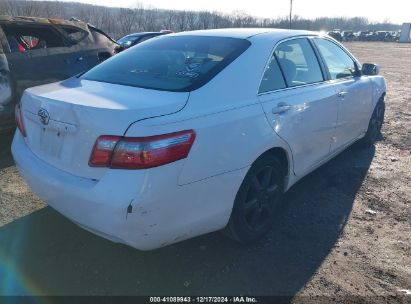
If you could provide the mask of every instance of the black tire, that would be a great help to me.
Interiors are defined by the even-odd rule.
[[[383,99],[381,99],[376,105],[369,123],[368,128],[366,134],[362,140],[361,139],[361,143],[365,146],[369,146],[372,145],[382,137],[381,133],[381,129],[384,122],[385,108],[385,104]]]
[[[271,155],[264,155],[255,162],[252,166],[244,179],[236,196],[231,216],[228,224],[224,231],[226,235],[242,243],[249,243],[258,240],[270,230],[274,221],[276,212],[281,204],[284,192],[284,178],[285,176],[283,166],[277,158]]]

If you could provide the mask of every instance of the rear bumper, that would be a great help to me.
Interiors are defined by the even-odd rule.
[[[12,147],[13,156],[21,174],[33,191],[48,204],[62,214],[77,224],[94,233],[115,242],[124,243],[141,250],[150,250],[202,234],[221,229],[227,224],[235,196],[248,168],[242,169],[183,186],[177,186],[178,175],[181,171],[182,161],[149,170],[109,170],[99,181],[74,176],[49,165],[35,156],[27,146],[20,132],[16,132]],[[127,213],[127,208],[131,204],[133,208],[131,213]]]
[[[34,192],[49,205],[72,221],[102,234],[114,241],[118,242],[127,243],[127,236],[125,233],[127,228],[126,211],[129,202],[132,200],[134,193],[130,191],[125,192],[120,189],[114,201],[110,193],[113,189],[113,185],[104,185],[107,187],[104,192],[99,182],[88,179],[77,177],[55,168],[47,164],[35,156],[27,146],[20,132],[16,132],[12,146],[12,153],[15,161],[20,173]]]

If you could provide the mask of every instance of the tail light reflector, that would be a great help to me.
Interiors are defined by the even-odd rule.
[[[90,158],[89,165],[93,167],[109,167],[115,169],[143,169],[155,167],[170,163],[187,157],[190,150],[195,139],[195,133],[192,129],[163,135],[146,137],[129,137],[107,136],[100,136],[95,143],[92,154]]]
[[[27,135],[23,119],[23,116],[21,107],[21,103],[17,103],[15,109],[15,118],[17,126],[19,130],[24,137],[28,136]]]

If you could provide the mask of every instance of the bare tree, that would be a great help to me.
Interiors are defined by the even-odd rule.
[[[34,1],[26,0],[20,0],[18,1],[7,1],[8,3],[9,9],[12,13],[13,15],[22,16],[37,16],[37,17],[41,15],[40,10],[41,8],[39,4]]]
[[[6,1],[0,0],[0,15],[7,15],[8,11],[8,9]]]
[[[158,12],[158,11],[154,9],[149,9],[151,10],[145,10],[144,12],[142,29],[146,31],[153,31],[158,30],[158,26],[156,24],[156,16]]]
[[[198,17],[198,14],[196,12],[192,11],[188,11],[186,12],[187,22],[187,30],[194,30],[196,29],[196,25]]]
[[[119,37],[137,31],[150,31],[159,30],[163,28],[178,31],[230,27],[270,27],[289,28],[289,16],[280,16],[274,19],[258,19],[243,12],[237,12],[227,15],[216,12],[203,11],[199,12],[168,10],[160,10],[144,6],[138,1],[130,8],[110,8],[102,6],[71,2],[49,1],[38,0],[34,1],[26,0],[0,0],[0,14],[16,16],[34,16],[50,18],[62,18],[67,19],[74,17],[93,24],[114,37]],[[331,18],[325,17],[313,19],[307,19],[294,15],[292,21],[294,29],[328,30],[339,28],[349,30],[398,30],[400,26],[385,21],[378,23],[372,23],[364,17],[346,18]]]
[[[141,31],[143,28],[144,18],[145,10],[143,4],[142,4],[138,2],[134,6],[134,11],[136,15],[135,23],[136,29],[136,30]]]
[[[179,13],[178,11],[175,17],[176,17],[177,31],[185,31],[187,28],[187,12],[185,11],[180,11]]]
[[[211,13],[207,11],[203,11],[199,13],[198,20],[198,28],[203,29],[209,29],[211,24]]]
[[[176,30],[174,24],[175,26],[175,17],[176,13],[177,12],[169,10],[171,11],[162,11],[160,17],[162,21],[161,23],[161,27],[165,29],[172,30]]]
[[[131,31],[135,23],[136,19],[136,15],[134,11],[134,10],[126,8],[121,8],[119,12],[119,16],[118,17],[122,33],[125,34],[131,33]]]

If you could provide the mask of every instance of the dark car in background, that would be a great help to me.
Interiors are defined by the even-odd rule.
[[[354,34],[355,40],[358,41],[364,41],[368,33],[368,31],[359,31],[355,33]]]
[[[334,31],[329,31],[327,34],[331,37],[340,42],[344,41],[343,40],[343,38],[341,32],[338,30],[332,30]]]
[[[126,49],[143,42],[149,39],[159,36],[168,34],[173,32],[166,30],[162,30],[164,31],[156,32],[143,32],[127,35],[119,39],[117,42],[119,44],[124,48]]]
[[[0,132],[14,129],[14,108],[22,93],[26,88],[66,79],[89,69],[108,58],[114,55],[122,49],[115,41],[102,31],[89,24],[76,20],[67,20],[23,17],[0,16]]]
[[[342,34],[342,38],[344,42],[349,42],[354,41],[355,37],[353,31],[343,31]]]
[[[385,31],[377,31],[376,34],[377,41],[392,42],[396,41],[396,34],[395,32]]]

